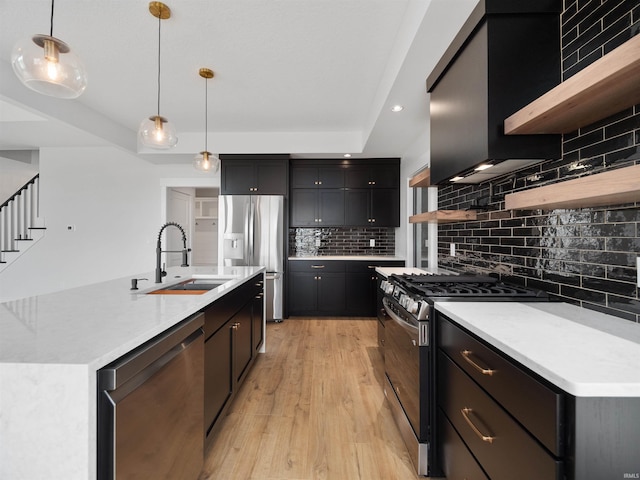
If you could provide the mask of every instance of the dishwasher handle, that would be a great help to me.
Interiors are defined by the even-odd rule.
[[[101,390],[111,391],[120,387],[140,373],[146,370],[146,378],[161,368],[185,349],[203,333],[204,314],[200,312],[186,319],[128,354],[105,367],[99,370],[98,385]]]

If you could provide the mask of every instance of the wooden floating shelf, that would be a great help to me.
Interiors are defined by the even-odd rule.
[[[640,202],[640,165],[636,165],[608,171],[566,181],[505,195],[505,209],[544,209],[567,208],[582,208],[609,205],[617,205],[636,202]]]
[[[640,102],[640,34],[632,38],[546,93],[506,119],[504,123],[505,135],[525,134],[553,134],[568,133],[619,112]]]
[[[425,212],[408,217],[410,223],[450,223],[476,220],[476,211],[470,210],[439,210],[437,211]]]
[[[430,181],[430,169],[426,168],[411,178],[409,182],[409,186],[413,188],[416,187],[427,187],[431,186]]]

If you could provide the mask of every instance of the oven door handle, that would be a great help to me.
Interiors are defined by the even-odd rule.
[[[390,301],[386,298],[383,298],[383,305],[386,313],[393,321],[406,330],[413,334],[419,334],[419,329],[418,327],[408,323],[399,317],[396,313],[392,311],[388,305]]]

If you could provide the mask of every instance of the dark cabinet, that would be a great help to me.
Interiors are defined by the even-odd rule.
[[[222,195],[237,194],[244,195],[248,194],[269,195],[286,195],[288,191],[288,155],[220,155],[221,161],[221,191]]]
[[[372,317],[376,316],[377,285],[375,267],[380,266],[404,266],[404,261],[387,260],[379,261],[355,260],[351,261],[333,260],[324,261],[318,260],[290,260],[289,265],[289,311],[291,315],[346,316],[361,316]]]
[[[400,171],[399,168],[399,162],[395,159],[385,159],[380,163],[371,163],[381,161],[377,159],[371,159],[367,165],[359,166],[350,166],[346,171],[346,177],[345,184],[346,188],[398,188]]]
[[[381,188],[372,188],[368,189],[348,189],[345,193],[345,226],[363,226],[396,227],[400,226],[399,205],[399,189]]]
[[[291,161],[291,227],[318,227],[361,226],[396,227],[400,225],[399,202],[399,159],[360,159],[355,161],[319,160]]]
[[[345,185],[345,175],[346,167],[337,165],[319,166],[303,166],[297,165],[291,167],[291,188],[343,188]]]
[[[217,420],[229,405],[248,372],[264,339],[262,298],[263,292],[263,275],[259,274],[214,302],[204,310],[205,317],[204,392],[204,426],[207,442],[211,440],[213,431]]]
[[[345,192],[341,189],[292,189],[291,194],[291,216],[290,223],[292,227],[307,227],[311,226],[320,227],[343,226],[345,222],[344,216],[345,212],[344,210]]]
[[[231,320],[233,355],[232,368],[234,381],[239,384],[241,379],[248,370],[249,365],[253,357],[252,334],[253,323],[252,319],[253,301],[249,300],[234,316]]]
[[[289,261],[289,311],[291,315],[318,315],[323,316],[344,314],[345,308],[345,275],[343,262],[329,261],[313,261],[299,260],[301,261]]]
[[[264,340],[264,300],[263,281],[256,282],[259,291],[254,291],[252,317],[252,339],[254,354],[262,347]]]
[[[562,393],[533,376],[514,362],[494,351],[490,346],[471,335],[441,315],[438,322],[438,406],[441,426],[443,463],[447,478],[462,478],[455,472],[459,470],[467,474],[478,469],[478,465],[469,460],[474,457],[491,480],[510,479],[517,471],[519,478],[535,480],[559,480],[565,478],[562,457],[564,450],[564,405]],[[453,463],[452,458],[461,451],[467,465]]]

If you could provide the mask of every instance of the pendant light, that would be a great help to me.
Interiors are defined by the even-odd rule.
[[[219,167],[219,159],[208,151],[207,143],[208,135],[208,80],[214,77],[214,72],[207,68],[201,68],[199,71],[199,75],[205,79],[205,149],[195,157],[193,164],[196,169],[205,172],[216,172]]]
[[[53,35],[54,0],[51,0],[51,7],[50,31],[48,35],[38,34],[20,41],[14,46],[11,57],[11,61],[14,72],[23,84],[30,89],[42,94],[64,99],[71,99],[76,98],[82,94],[86,88],[87,82],[87,77],[84,67],[78,57],[71,52],[67,44]]]
[[[156,149],[168,149],[175,146],[178,140],[175,129],[166,118],[160,115],[160,89],[161,67],[161,21],[170,18],[171,12],[168,6],[161,2],[154,1],[149,3],[149,11],[154,17],[158,18],[158,65],[157,88],[157,114],[143,120],[139,129],[139,137],[141,142],[144,146]]]

